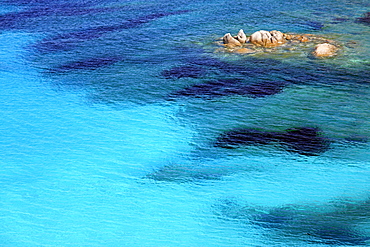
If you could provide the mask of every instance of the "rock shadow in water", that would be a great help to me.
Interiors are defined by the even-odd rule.
[[[272,143],[278,143],[286,149],[287,151],[308,156],[313,156],[321,154],[329,149],[330,142],[328,139],[321,136],[321,131],[317,128],[304,127],[288,129],[283,132],[275,132],[263,131],[252,129],[238,129],[227,132],[216,139],[214,146],[223,148],[234,149],[242,146],[255,145],[264,145]]]

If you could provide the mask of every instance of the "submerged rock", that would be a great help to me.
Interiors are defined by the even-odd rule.
[[[269,82],[258,83],[250,85],[248,85],[245,89],[245,94],[255,98],[257,98],[274,95],[279,93],[282,92],[285,87],[290,84],[288,82],[280,81],[267,81]]]
[[[286,130],[286,132],[282,133],[275,133],[275,137],[284,145],[287,150],[298,153],[304,155],[316,155],[325,151],[329,149],[329,141],[325,138],[320,135],[320,130],[316,128],[308,127],[303,127],[299,128],[295,128]]]
[[[198,78],[202,76],[206,73],[206,70],[205,69],[198,66],[190,65],[184,65],[186,66],[181,66],[172,68],[167,70],[162,71],[162,77],[163,75],[166,79],[170,79],[189,78]]]
[[[244,145],[263,145],[268,144],[276,139],[273,134],[273,133],[251,129],[237,129],[228,132],[218,138],[215,144],[216,147],[228,148],[233,149],[233,148],[237,148]]]
[[[319,205],[315,204],[309,205],[292,204],[275,207],[267,207],[251,205],[231,200],[225,200],[222,204],[213,206],[217,211],[217,215],[221,215],[222,219],[231,220],[244,224],[253,225],[262,229],[266,230],[266,234],[279,237],[281,241],[290,243],[290,246],[306,246],[311,244],[323,246],[369,246],[370,241],[370,237],[367,233],[366,225],[370,218],[370,204],[369,199],[362,201],[337,201]]]
[[[324,24],[320,22],[316,21],[306,21],[299,23],[309,29],[314,30],[321,30],[324,26]]]
[[[170,95],[170,99],[181,97],[192,97],[208,99],[213,99],[218,97],[238,95],[251,97],[255,98],[259,98],[276,94],[281,92],[288,83],[280,81],[269,81],[258,83],[252,84],[248,84],[242,79],[221,79],[217,80],[212,80],[204,83],[196,84],[187,88],[178,91]]]
[[[314,50],[312,54],[316,57],[328,57],[336,55],[336,53],[338,49],[336,46],[328,43],[322,43],[324,44],[319,44],[314,47]]]
[[[79,70],[94,70],[103,67],[115,64],[115,63],[123,61],[123,58],[119,57],[98,57],[96,58],[91,58],[72,62],[62,65],[58,67],[54,68],[48,70],[49,73],[62,73]]]
[[[288,129],[283,132],[276,132],[262,131],[251,129],[239,129],[230,131],[218,138],[214,146],[225,148],[237,148],[241,146],[252,145],[263,145],[275,142],[279,143],[288,151],[308,156],[313,156],[325,152],[329,147],[330,142],[325,138],[320,135],[320,129],[309,127],[302,127],[298,128]]]
[[[365,13],[363,17],[357,18],[357,21],[364,24],[370,25],[370,12],[366,12],[368,13]]]

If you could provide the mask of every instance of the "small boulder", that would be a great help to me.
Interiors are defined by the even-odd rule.
[[[299,35],[298,40],[301,42],[309,42],[310,41],[308,37],[305,35]]]
[[[223,42],[226,46],[231,47],[241,46],[242,45],[238,40],[233,37],[232,37],[230,33],[228,33],[223,36]]]
[[[261,30],[254,33],[250,36],[250,42],[256,45],[267,47],[273,47],[278,46],[286,42],[286,38],[285,40],[284,35],[282,32],[274,30],[275,31],[267,31]]]
[[[296,34],[283,34],[285,39],[287,40],[294,41],[304,42],[308,42],[310,41],[309,36],[308,34],[302,34],[304,35]]]
[[[336,55],[336,51],[339,49],[336,46],[328,43],[324,43],[316,45],[314,49],[313,54],[316,57],[328,57]]]

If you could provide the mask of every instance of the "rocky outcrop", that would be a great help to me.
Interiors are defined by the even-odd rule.
[[[295,34],[286,34],[276,30],[270,31],[261,30],[254,33],[251,36],[247,37],[242,28],[236,36],[232,36],[229,32],[222,37],[223,43],[226,47],[231,48],[240,47],[249,42],[249,43],[257,46],[270,48],[282,45],[290,41],[302,42],[306,42],[311,41],[308,34],[301,35]]]
[[[334,41],[317,35],[309,34],[283,33],[277,30],[269,31],[261,30],[255,32],[248,37],[241,28],[237,35],[233,36],[229,33],[225,34],[222,39],[223,45],[226,49],[218,49],[222,51],[232,52],[240,54],[249,54],[265,52],[294,51],[302,50],[303,53],[310,53],[315,57],[331,57],[336,55],[339,48],[338,44]]]
[[[338,44],[334,41],[323,37],[311,34],[283,33],[277,30],[269,31],[262,30],[255,32],[248,37],[241,28],[237,35],[233,37],[229,32],[222,37],[223,45],[227,49],[218,49],[222,51],[232,52],[240,54],[249,54],[265,52],[294,51],[301,50],[305,53],[310,53],[315,57],[331,57],[336,55],[339,48]]]
[[[312,54],[316,57],[328,57],[336,55],[336,53],[338,49],[336,46],[328,43],[324,43],[316,45]]]
[[[256,45],[266,47],[273,47],[278,46],[285,43],[286,41],[282,32],[274,30],[275,31],[266,31],[262,30],[254,33],[250,36],[250,42]]]

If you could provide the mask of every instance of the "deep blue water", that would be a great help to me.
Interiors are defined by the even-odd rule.
[[[2,0],[0,4],[0,146],[0,246],[370,246],[370,22],[365,13],[370,12],[369,0],[283,1],[185,1],[49,0]],[[341,46],[338,56],[325,59],[312,59],[308,47],[292,50],[266,51],[243,55],[225,52],[215,42],[227,32],[235,34],[242,28],[248,35],[260,29],[320,35],[336,41]]]

